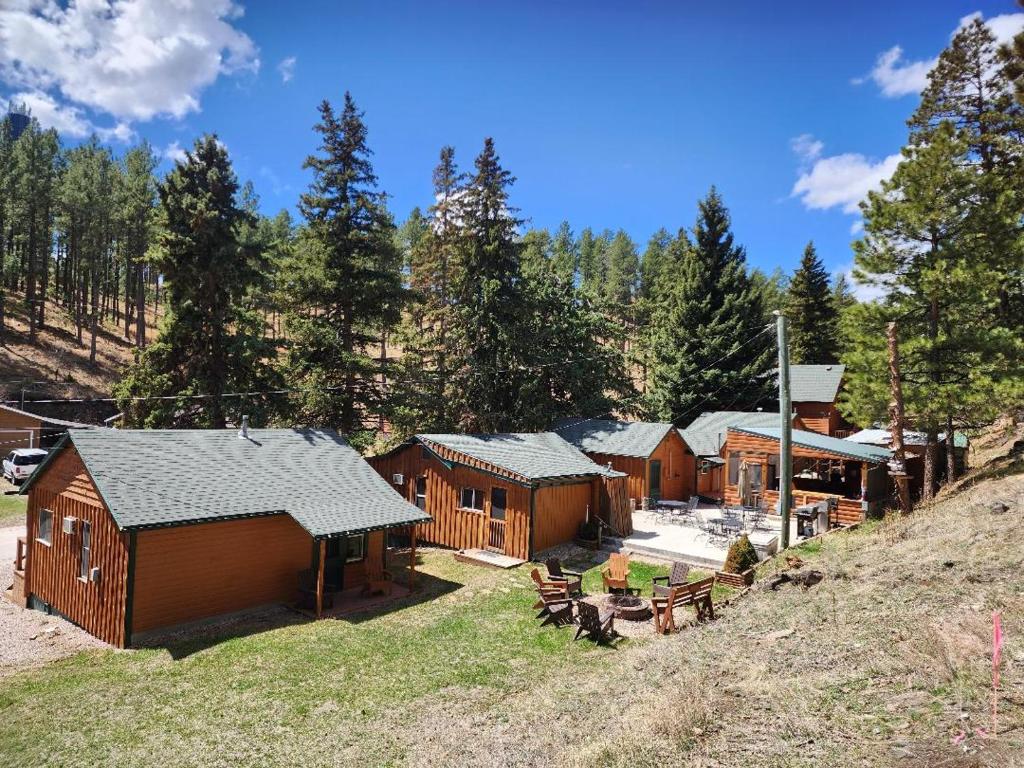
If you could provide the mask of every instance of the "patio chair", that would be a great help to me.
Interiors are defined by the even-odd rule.
[[[639,590],[631,589],[628,583],[629,565],[629,560],[627,555],[620,553],[611,553],[608,562],[601,572],[604,589],[609,592],[620,591],[625,594]]]
[[[714,575],[702,580],[670,588],[668,595],[655,595],[651,600],[652,609],[654,613],[655,630],[662,635],[676,630],[674,619],[674,608],[694,605],[696,612],[696,620],[699,622],[715,618],[711,594],[714,583]]]
[[[577,618],[578,628],[574,640],[578,640],[580,636],[584,633],[597,642],[605,640],[610,640],[615,633],[614,626],[614,611],[610,609],[602,610],[590,603],[580,602],[578,606],[578,614]]]
[[[550,557],[546,562],[548,573],[549,582],[565,582],[568,594],[573,595],[582,594],[582,574],[571,570],[565,569],[561,566],[560,559],[556,557]]]
[[[549,592],[564,596],[564,599],[569,600],[569,592],[567,583],[565,581],[551,580],[544,580],[540,574],[539,569],[533,568],[531,572],[531,577],[535,584],[536,589],[542,594]],[[533,607],[536,609],[542,608],[543,604],[542,598]]]
[[[669,575],[659,576],[654,576],[652,580],[652,591],[654,595],[667,595],[671,588],[688,583],[688,575],[690,568],[688,564],[678,561],[674,561]]]
[[[543,619],[541,627],[551,624],[559,626],[571,624],[573,620],[573,603],[562,590],[549,590],[538,590],[540,600],[534,607],[540,609],[536,618]]]

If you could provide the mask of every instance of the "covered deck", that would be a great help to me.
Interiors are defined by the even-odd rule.
[[[850,525],[863,520],[868,513],[877,511],[892,497],[887,467],[890,451],[802,430],[792,430],[793,459],[793,500],[796,508],[835,498],[837,507],[832,524]],[[726,448],[725,500],[729,504],[763,504],[772,512],[778,512],[779,494],[779,456],[780,430],[776,428],[751,428],[729,427]]]

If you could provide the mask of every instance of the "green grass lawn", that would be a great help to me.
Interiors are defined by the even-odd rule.
[[[24,524],[25,519],[26,501],[26,496],[10,495],[0,493],[0,527],[4,527],[19,524]],[[1,481],[0,484],[7,489],[10,487]]]

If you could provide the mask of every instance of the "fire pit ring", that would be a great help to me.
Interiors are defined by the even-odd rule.
[[[649,601],[639,596],[627,594],[615,594],[605,597],[605,606],[613,610],[616,618],[627,621],[645,621],[651,618],[651,609]]]

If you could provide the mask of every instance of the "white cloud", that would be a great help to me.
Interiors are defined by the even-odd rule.
[[[22,0],[14,3],[0,3],[0,78],[10,86],[34,93],[48,93],[55,103],[58,95],[74,109],[86,108],[111,115],[123,123],[163,116],[178,118],[199,109],[199,93],[223,74],[258,71],[259,61],[255,43],[229,23],[241,15],[241,8],[229,0],[72,0],[65,7],[52,0]]]
[[[823,210],[838,207],[845,213],[856,214],[859,209],[859,203],[866,197],[868,192],[879,188],[882,181],[890,177],[901,160],[901,155],[897,153],[880,160],[874,160],[858,153],[846,153],[827,157],[822,155],[825,146],[807,133],[793,140],[792,145],[802,164],[799,176],[791,192],[791,196],[799,197],[806,208]],[[801,153],[801,148],[813,148],[813,154]]]
[[[277,66],[277,70],[281,77],[283,83],[287,83],[293,79],[297,60],[296,56],[289,56],[281,61]]]
[[[48,93],[41,91],[27,91],[14,94],[10,99],[11,105],[24,106],[35,117],[43,128],[54,128],[62,135],[74,138],[82,138],[95,132],[103,141],[114,140],[126,143],[135,138],[135,133],[127,123],[119,122],[112,127],[97,126],[88,119],[79,107],[59,103]]]
[[[880,88],[882,95],[891,98],[920,93],[927,84],[927,75],[937,62],[938,56],[920,60],[905,60],[902,46],[896,45],[878,55],[875,65],[867,76],[853,79],[855,85],[871,80]],[[1009,42],[1019,31],[1024,30],[1024,13],[996,15],[985,22],[999,43]],[[951,38],[961,29],[968,25],[976,18],[984,18],[980,12],[975,12],[960,19],[958,26],[951,34]]]
[[[836,271],[844,275],[852,293],[860,302],[869,302],[879,300],[888,294],[888,290],[884,286],[874,285],[869,285],[859,282],[853,274],[853,264],[846,264]]]
[[[163,157],[173,162],[184,162],[186,158],[186,151],[182,148],[177,140],[175,140],[166,146],[161,153]]]
[[[858,235],[864,231],[864,225],[862,219],[857,219],[851,224],[850,229],[850,235]]]

